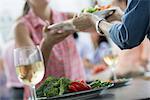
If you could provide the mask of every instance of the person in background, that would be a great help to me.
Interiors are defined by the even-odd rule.
[[[130,49],[135,47],[141,44],[141,43],[144,39],[146,36],[149,40],[150,38],[150,34],[149,29],[150,29],[149,25],[150,23],[149,18],[150,12],[149,14],[150,1],[148,0],[128,0],[128,3],[126,11],[123,14],[123,11],[118,7],[114,7],[114,8],[116,11],[107,19],[108,21],[100,17],[96,16],[93,14],[86,13],[82,14],[81,14],[77,17],[73,19],[69,22],[63,25],[68,24],[72,25],[73,24],[76,29],[82,31],[90,28],[97,29],[97,32],[101,35],[105,35],[111,38],[115,44],[116,44],[122,49]],[[119,20],[122,22],[115,24],[108,22],[110,17],[112,19],[114,19],[110,21]],[[55,26],[56,27],[51,27],[51,29],[55,29],[57,27]],[[146,16],[141,16],[141,15],[145,15]],[[137,34],[138,33],[140,34]]]
[[[7,87],[6,86],[6,78],[4,66],[3,52],[3,45],[2,47],[3,42],[1,40],[0,43],[0,100],[10,100],[10,94],[8,93],[10,93]],[[1,39],[1,38],[0,37],[0,39]]]
[[[118,62],[116,66],[116,72],[118,76],[118,78],[125,77],[130,77],[142,74],[142,73],[148,69],[147,67],[148,63],[148,61],[149,57],[145,55],[150,55],[148,54],[150,53],[146,52],[150,44],[148,41],[149,40],[145,38],[143,42],[138,46],[135,48],[134,48],[127,50],[122,51],[118,48],[113,50],[117,50],[118,52]],[[113,0],[113,1],[112,5],[115,6],[119,6],[124,12],[127,6],[127,0]],[[124,61],[127,61],[125,64]]]
[[[105,35],[111,38],[115,44],[116,44],[122,49],[130,49],[140,45],[145,38],[146,36],[149,40],[150,38],[150,31],[149,33],[150,28],[149,24],[150,24],[149,18],[150,12],[149,13],[150,1],[148,0],[128,0],[128,4],[126,9],[124,13],[119,7],[114,7],[116,10],[114,14],[105,20],[105,19],[98,17],[92,14],[82,14],[72,20],[72,22],[66,23],[71,25],[73,24],[76,29],[81,31],[89,29],[89,28],[96,29],[99,34],[101,35]],[[109,23],[116,20],[120,21],[120,23]],[[55,29],[57,27],[55,26],[56,27],[51,27],[51,29]],[[145,59],[144,64],[147,62]],[[66,24],[65,22],[64,26]],[[140,16],[143,15],[145,16]]]
[[[29,8],[25,15],[24,15],[17,20],[15,24],[14,30],[15,36],[15,46],[17,47],[30,46],[40,45],[43,55],[46,69],[45,74],[43,81],[41,81],[41,83],[49,76],[61,77],[65,77],[70,79],[73,80],[78,80],[82,79],[85,80],[85,74],[83,65],[80,57],[77,51],[76,47],[75,42],[71,34],[75,32],[73,29],[62,31],[64,30],[59,31],[55,30],[48,30],[46,26],[44,33],[42,30],[45,25],[45,20],[46,20],[51,24],[57,23],[65,20],[69,18],[70,14],[61,13],[52,9],[48,5],[49,2],[46,0],[27,0],[27,4]]]
[[[113,6],[117,6],[121,8],[121,10],[125,11],[125,8],[126,10],[128,0],[112,0],[112,4]]]
[[[17,77],[16,73],[16,69],[14,65],[13,55],[14,45],[14,40],[10,39],[12,40],[10,40],[5,44],[4,53],[3,51],[4,66],[6,76],[7,80],[6,81],[6,85],[9,90],[9,94],[11,98],[11,100],[15,100],[19,99],[22,100],[23,98],[24,89],[24,85],[21,83]]]
[[[107,37],[101,36],[100,37],[96,31],[92,31],[89,33],[85,33],[79,32],[78,34],[79,36],[76,41],[77,47],[83,62],[84,66],[86,70],[86,75],[87,79],[85,80],[91,80],[92,74],[94,74],[94,75],[99,73],[105,70],[107,66],[106,65],[103,61],[103,59],[101,53],[104,49],[108,49],[109,48],[109,44],[106,38]]]

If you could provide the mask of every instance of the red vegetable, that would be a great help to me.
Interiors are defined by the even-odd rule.
[[[70,85],[69,88],[69,92],[77,92],[78,90],[72,85]]]
[[[85,82],[81,81],[80,82],[74,81],[73,83],[72,81],[69,87],[70,92],[74,92],[88,90],[92,88],[87,84]]]
[[[85,83],[87,83],[83,80],[82,80],[79,82]]]

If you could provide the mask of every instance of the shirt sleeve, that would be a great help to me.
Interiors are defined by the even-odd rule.
[[[113,25],[109,31],[109,35],[114,42],[122,49],[129,49],[134,47],[140,44],[144,39],[146,35],[147,34],[148,34],[150,22],[149,19],[150,0],[130,0],[129,4],[128,5],[126,12],[125,10],[125,14],[122,18],[122,22],[121,24],[117,24]]]

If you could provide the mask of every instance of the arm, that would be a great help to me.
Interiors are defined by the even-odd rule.
[[[29,34],[30,34],[29,31],[23,23],[19,22],[17,22],[15,26],[15,30],[14,28],[15,34],[15,39],[16,47],[31,46],[35,46],[35,45],[32,40]],[[43,42],[41,44],[41,50],[43,55],[45,66],[47,64],[48,58],[50,54],[52,47],[53,47],[51,43],[50,45],[50,43],[45,40],[47,39],[43,39]]]
[[[148,31],[149,25],[149,2],[150,4],[149,0],[132,0],[129,5],[125,13],[125,14],[122,19],[122,24],[118,24],[112,25],[104,21],[103,20],[101,24],[100,22],[100,27],[103,32],[110,36],[115,43],[122,49],[125,49],[132,48],[138,45],[142,42],[146,35]],[[107,28],[109,29],[106,29]]]

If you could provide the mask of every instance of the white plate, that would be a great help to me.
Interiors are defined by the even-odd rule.
[[[116,10],[117,9],[111,8],[108,9],[99,11],[93,13],[93,14],[98,16],[101,17],[105,18],[112,15]]]

